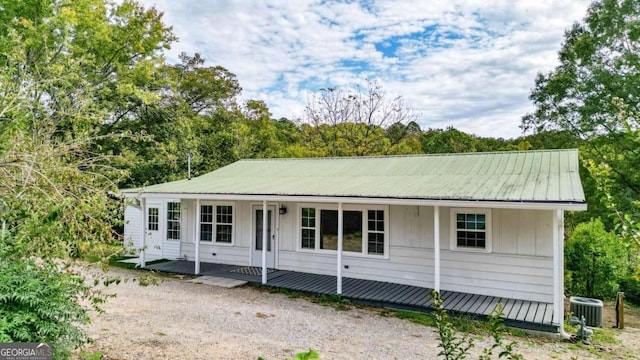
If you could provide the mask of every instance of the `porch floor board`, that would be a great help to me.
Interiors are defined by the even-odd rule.
[[[506,325],[516,327],[551,332],[558,332],[558,326],[552,322],[553,316],[553,304],[533,301],[521,300],[450,291],[441,291],[441,295],[444,300],[444,308],[451,313],[463,314],[485,319],[499,303],[503,304]],[[356,302],[421,312],[432,312],[430,296],[431,288],[344,277],[343,281],[342,296]],[[335,276],[278,270],[267,274],[267,282],[266,286],[316,294],[335,295],[337,287]],[[208,263],[201,262],[201,274],[243,280],[256,284],[261,284],[261,276],[243,274],[230,271],[248,267],[242,266]],[[147,266],[145,269],[182,274],[194,275],[195,265],[193,261],[176,260]]]

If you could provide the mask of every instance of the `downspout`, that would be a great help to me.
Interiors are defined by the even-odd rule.
[[[563,210],[559,209],[555,211],[553,222],[553,238],[554,260],[554,313],[558,322],[560,336],[565,339],[569,340],[572,335],[564,331],[564,214]]]

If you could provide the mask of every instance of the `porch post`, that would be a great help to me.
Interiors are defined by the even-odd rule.
[[[564,231],[563,210],[558,209],[554,212],[553,223],[553,246],[554,282],[554,302],[553,323],[562,324],[564,313],[564,281],[563,276],[564,270],[563,265],[564,261]]]
[[[267,204],[267,200],[263,200],[263,211],[262,242],[262,284],[267,284],[267,266],[266,262],[267,258],[267,240],[268,222],[267,211],[268,213]]]
[[[337,251],[337,294],[340,295],[342,294],[342,262],[343,240],[343,205],[340,201],[338,204],[338,228]]]
[[[440,293],[440,219],[440,215],[439,206],[434,206],[434,217],[433,215],[434,223],[434,290]]]
[[[196,199],[196,210],[195,215],[196,219],[195,222],[196,226],[195,233],[195,265],[194,274],[197,275],[200,273],[200,233],[201,229],[200,228],[200,218],[201,214],[200,203],[200,199]]]
[[[147,226],[146,199],[141,197],[142,217],[142,230],[141,245],[139,254],[139,261],[140,261],[139,265],[142,269],[146,266],[145,257],[146,237],[147,231]]]

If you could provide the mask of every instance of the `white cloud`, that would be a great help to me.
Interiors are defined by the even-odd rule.
[[[154,5],[165,14],[165,21],[180,38],[167,56],[175,62],[180,51],[201,53],[209,65],[221,65],[236,74],[244,90],[243,99],[255,98],[265,100],[275,117],[294,118],[302,114],[309,90],[313,91],[324,86],[349,86],[362,81],[366,77],[378,79],[389,94],[404,96],[407,104],[421,113],[422,128],[453,126],[461,130],[484,136],[518,137],[521,116],[532,110],[528,97],[536,73],[553,69],[565,29],[586,15],[587,0],[488,1],[482,0],[425,1],[396,0],[367,2],[320,1],[141,0],[147,6]],[[392,56],[385,55],[376,46],[396,49]]]

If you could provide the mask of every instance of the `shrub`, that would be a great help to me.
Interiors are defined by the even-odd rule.
[[[38,263],[29,259],[12,260],[0,257],[0,342],[45,342],[52,343],[54,352],[54,359],[67,358],[73,349],[87,342],[83,331],[76,325],[88,323],[87,310],[77,302],[84,297],[90,289],[84,285],[82,278],[69,272],[60,271],[55,265],[48,263]]]
[[[615,234],[606,231],[601,221],[598,219],[577,225],[566,244],[565,251],[566,275],[566,291],[570,294],[598,298],[609,299],[615,296],[619,282],[628,272],[628,254],[626,248]]]
[[[625,301],[636,305],[640,305],[640,281],[637,276],[628,276],[621,280],[620,285],[620,290],[624,292]]]

